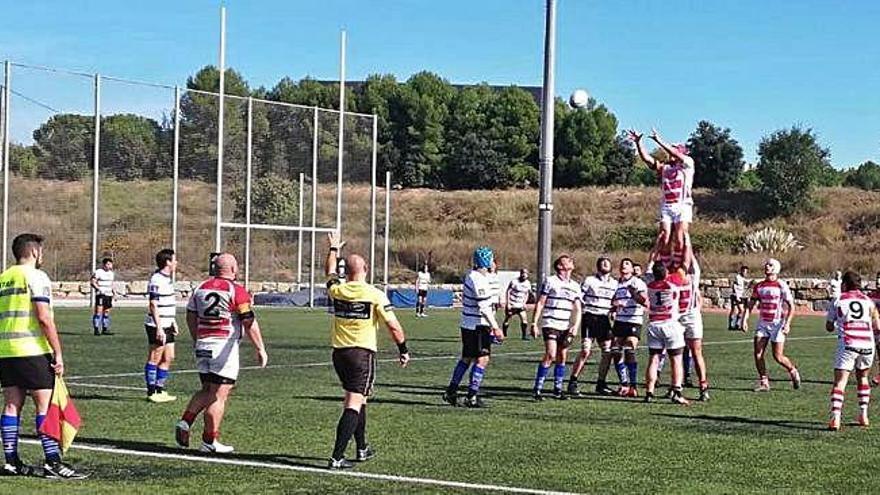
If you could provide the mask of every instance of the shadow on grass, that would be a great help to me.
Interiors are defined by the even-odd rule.
[[[389,404],[415,406],[440,406],[439,402],[437,403],[422,401],[405,400],[401,399],[386,398],[382,397],[381,391],[377,394],[369,399],[369,404]],[[342,395],[324,396],[316,396],[300,395],[298,396],[290,396],[294,399],[303,399],[324,402],[332,402],[342,404],[343,399]]]
[[[801,381],[802,384],[806,384],[825,385],[829,386],[833,385],[833,380],[826,380],[808,379],[802,378]],[[783,385],[790,384],[790,380],[786,378],[771,380],[771,384],[775,383],[779,385]],[[748,378],[744,377],[735,377],[734,380],[740,381],[755,382],[755,378],[753,377]]]
[[[725,415],[694,415],[663,413],[655,413],[654,416],[664,417],[689,421],[695,420],[708,421],[725,424],[754,425],[775,427],[777,428],[812,431],[824,431],[826,426],[810,421],[787,420],[771,419],[761,419],[737,416]]]
[[[271,463],[294,466],[326,468],[327,457],[301,456],[291,454],[263,454],[237,453],[220,455],[203,453],[190,449],[183,449],[166,445],[161,443],[125,440],[84,437],[77,437],[77,442],[98,446],[164,454],[181,454],[204,457],[212,457]]]
[[[532,388],[488,386],[480,388],[480,395],[485,398],[492,399],[528,402],[531,403],[535,402]],[[432,396],[440,397],[445,390],[444,386],[393,385],[385,385],[399,394],[409,395]],[[641,398],[624,398],[616,396],[606,396],[595,394],[584,394],[577,397],[569,397],[570,400],[581,401],[600,401],[629,402],[642,402]],[[550,391],[545,388],[543,395],[545,401],[554,401]],[[465,395],[465,387],[460,387],[459,396]]]
[[[87,401],[91,400],[110,401],[117,401],[140,402],[144,400],[142,396],[135,397],[131,396],[120,396],[96,394],[82,394],[78,393],[73,397],[75,401]],[[75,383],[71,383],[72,387],[76,385]]]

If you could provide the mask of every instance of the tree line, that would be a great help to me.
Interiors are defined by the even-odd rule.
[[[372,75],[362,83],[346,89],[346,111],[378,115],[378,162],[380,171],[389,170],[400,186],[442,189],[490,189],[537,185],[540,112],[532,93],[515,86],[496,88],[485,84],[457,87],[432,72],[420,72],[401,82],[391,75]],[[796,127],[771,133],[759,143],[757,166],[747,169],[741,148],[729,129],[701,120],[686,142],[697,165],[696,186],[721,189],[737,188],[759,190],[789,199],[771,200],[782,211],[803,206],[809,199],[809,189],[818,185],[847,185],[880,190],[880,165],[869,161],[845,173],[830,167],[830,155],[810,129]],[[572,109],[561,100],[556,101],[554,184],[558,187],[656,184],[656,176],[638,163],[632,145],[624,137],[614,112],[592,100],[585,108]],[[132,114],[103,116],[100,149],[103,175],[120,180],[170,178],[174,117],[170,112],[159,120]],[[33,132],[33,145],[13,145],[10,170],[24,176],[76,181],[91,174],[93,147],[93,116],[56,113]],[[253,114],[253,175],[288,180],[300,172],[310,175],[314,113],[275,105],[255,104]],[[183,92],[180,113],[180,174],[181,178],[215,181],[217,150],[217,97],[197,92]],[[271,88],[252,88],[239,72],[229,69],[226,76],[226,94],[325,108],[338,107],[339,85],[307,78],[297,81],[285,77]],[[224,157],[228,176],[244,174],[247,115],[244,100],[226,99]],[[319,121],[319,162],[336,163],[338,119],[330,114]],[[372,144],[369,132],[357,132],[346,139],[346,159],[369,160]],[[217,92],[219,84],[218,70],[208,65],[187,79],[188,89]],[[369,181],[368,167],[347,169],[346,180]],[[335,167],[319,167],[319,181],[335,177]]]

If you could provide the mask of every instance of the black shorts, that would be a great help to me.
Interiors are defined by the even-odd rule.
[[[622,322],[615,322],[612,328],[613,337],[622,338],[634,337],[638,340],[640,337],[641,324]]]
[[[375,352],[367,349],[356,347],[337,348],[332,351],[332,360],[335,370],[344,390],[348,392],[360,394],[367,396],[371,395],[375,380],[376,368]]]
[[[561,330],[545,327],[541,329],[544,342],[552,340],[557,342],[557,345],[562,345],[560,346],[566,347],[570,346],[572,342],[572,339],[568,330]]]
[[[423,298],[427,297],[427,290],[423,290],[421,289],[416,293],[418,293],[418,297]]]
[[[17,387],[27,390],[42,390],[54,388],[55,375],[51,365],[54,361],[52,354],[45,354],[34,356],[22,357],[0,358],[0,384],[3,388],[10,387]]]
[[[745,305],[747,302],[747,298],[743,297],[738,297],[734,294],[730,294],[730,301],[732,305]]]
[[[512,308],[508,306],[508,307],[505,308],[505,313],[506,317],[511,317],[515,315],[522,315],[526,312],[526,308]]]
[[[162,346],[160,345],[171,344],[175,342],[174,327],[168,327],[164,329],[165,333],[165,340],[164,344],[159,342],[156,337],[157,329],[158,328],[147,325],[145,325],[145,332],[146,332],[149,345]]]
[[[224,385],[228,384],[233,385],[237,382],[235,379],[224,377],[214,373],[199,373],[200,382],[203,384],[215,384]]]
[[[465,358],[477,358],[491,355],[491,347],[493,340],[491,329],[487,326],[479,325],[473,330],[461,328],[461,335],[462,347],[461,356]]]
[[[112,304],[113,296],[111,295],[106,295],[98,294],[95,298],[95,307],[102,307],[105,309],[109,309],[113,307],[113,302]]]
[[[584,313],[582,317],[581,329],[582,335],[599,341],[606,341],[612,339],[612,330],[610,318],[606,315],[597,315],[590,313]]]

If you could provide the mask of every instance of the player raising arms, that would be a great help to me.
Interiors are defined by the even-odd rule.
[[[753,287],[752,294],[743,317],[743,330],[747,332],[749,316],[757,304],[759,320],[756,326],[754,341],[754,359],[759,378],[755,391],[764,392],[771,390],[765,362],[765,353],[768,342],[771,343],[774,359],[789,372],[793,388],[799,389],[801,381],[800,375],[795,365],[784,353],[786,338],[790,331],[791,322],[793,318],[794,301],[793,296],[787,284],[778,278],[782,267],[779,261],[771,258],[764,262],[765,279]]]
[[[113,285],[115,278],[115,274],[113,270],[113,262],[111,258],[103,258],[101,267],[96,270],[90,279],[90,284],[95,293],[95,307],[93,317],[93,328],[95,336],[104,335],[112,335],[110,328],[111,321],[110,312],[112,307],[113,291]]]
[[[617,280],[611,275],[612,267],[611,259],[603,256],[596,260],[596,274],[586,277],[581,285],[583,301],[583,313],[581,323],[581,350],[571,372],[567,391],[569,395],[580,396],[580,392],[578,388],[578,379],[590,354],[594,339],[601,352],[600,366],[607,370],[611,362],[611,344],[613,339],[610,319],[611,303],[617,287]]]
[[[645,402],[653,401],[661,355],[665,350],[671,363],[672,387],[671,400],[678,404],[687,405],[688,401],[682,396],[683,367],[682,356],[685,346],[684,329],[679,321],[679,299],[682,288],[667,278],[667,268],[661,263],[655,263],[652,267],[653,280],[647,286],[649,317],[650,322],[648,327],[647,336],[650,358],[646,373],[646,383]]]
[[[176,397],[168,394],[164,389],[170,373],[170,369],[175,357],[175,338],[178,332],[176,320],[176,295],[173,283],[173,277],[177,264],[176,254],[171,248],[158,251],[155,258],[157,269],[151,277],[148,284],[149,305],[144,324],[149,347],[145,373],[148,400],[156,403],[174,401]]]
[[[628,131],[629,138],[633,141],[642,160],[660,176],[663,196],[660,215],[661,231],[651,256],[652,261],[663,251],[671,252],[673,257],[678,257],[679,261],[683,260],[685,244],[688,234],[689,226],[693,219],[693,204],[692,191],[694,175],[694,161],[687,153],[687,147],[683,144],[666,144],[656,130],[652,129],[650,137],[669,157],[668,162],[661,161],[648,154],[642,143],[643,134],[633,130]]]
[[[242,285],[235,283],[238,267],[235,256],[224,252],[216,258],[217,275],[201,283],[193,293],[187,306],[186,322],[194,344],[194,351],[202,389],[193,395],[181,419],[177,424],[175,434],[177,444],[181,447],[188,447],[190,429],[198,414],[205,411],[201,451],[211,453],[231,453],[234,447],[218,442],[219,430],[225,411],[226,402],[236,382],[239,372],[239,343],[244,332],[254,345],[259,366],[265,367],[268,360],[260,329],[254,314],[250,295]]]
[[[478,408],[486,406],[478,395],[491,354],[491,346],[494,340],[503,340],[503,334],[497,322],[492,301],[493,295],[488,272],[494,263],[494,253],[488,246],[477,247],[473,254],[473,269],[465,276],[462,294],[462,309],[460,323],[460,331],[462,344],[461,357],[455,367],[449,384],[441,399],[455,407],[458,403],[458,386],[470,367],[471,371],[465,406]]]
[[[510,321],[515,315],[519,318],[522,337],[523,340],[529,340],[528,329],[528,316],[526,307],[529,296],[532,291],[529,279],[529,273],[526,268],[522,268],[517,279],[513,280],[509,283],[505,293],[505,317],[501,328],[506,339],[507,338]]]
[[[328,467],[333,470],[353,468],[353,463],[345,458],[345,452],[353,435],[357,446],[356,461],[361,462],[371,459],[376,454],[366,441],[367,399],[371,395],[376,373],[377,331],[380,322],[384,323],[398,349],[398,361],[401,367],[406,367],[410,359],[404,332],[385,293],[366,282],[367,266],[362,256],[353,254],[346,257],[347,281],[343,283],[336,277],[334,271],[339,253],[345,243],[336,235],[328,234],[329,248],[324,268],[328,278],[327,287],[333,310],[333,317],[331,335],[333,365],[345,392],[342,414],[337,425],[334,448]]]
[[[839,297],[832,301],[827,313],[826,331],[838,333],[838,345],[834,367],[834,382],[831,393],[831,411],[828,429],[835,431],[839,430],[841,425],[841,412],[846,387],[850,373],[854,370],[856,374],[859,411],[857,421],[859,425],[865,427],[869,426],[868,409],[870,394],[869,373],[874,359],[875,345],[875,336],[880,330],[880,315],[872,300],[860,291],[861,279],[858,273],[848,271],[842,276],[841,285],[842,289]]]
[[[611,313],[614,320],[612,331],[614,342],[611,349],[612,358],[616,365],[621,387],[618,391],[619,396],[637,397],[637,377],[638,369],[636,351],[640,337],[640,330],[644,320],[645,307],[647,303],[647,286],[643,280],[634,276],[632,259],[625,258],[620,261],[619,267],[620,275],[617,287],[612,300],[612,308]],[[600,367],[597,382],[597,392],[604,395],[610,392],[606,384],[607,368]]]
[[[546,278],[542,284],[536,306],[532,330],[533,336],[537,338],[537,332],[540,327],[543,335],[545,350],[542,361],[538,364],[533,392],[534,400],[543,401],[542,390],[551,365],[555,361],[553,397],[562,401],[567,398],[563,392],[562,387],[565,376],[565,365],[567,358],[568,348],[576,336],[580,326],[582,306],[580,286],[571,277],[575,262],[568,254],[562,254],[553,263],[555,274]]]

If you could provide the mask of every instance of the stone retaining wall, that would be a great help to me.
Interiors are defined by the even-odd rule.
[[[825,311],[829,303],[828,280],[813,278],[801,278],[799,279],[785,279],[794,293],[796,307],[802,310]],[[701,289],[704,299],[704,305],[708,308],[729,308],[729,300],[732,293],[731,280],[727,278],[709,278],[701,280]],[[82,299],[89,297],[90,289],[89,283],[73,282],[53,282],[54,297],[61,299]],[[147,281],[140,280],[127,282],[114,282],[114,290],[117,298],[124,300],[146,300]],[[250,282],[247,289],[253,293],[267,293],[290,292],[298,290],[297,284],[280,282]],[[199,283],[190,281],[177,281],[174,286],[180,298],[187,298]],[[434,285],[435,289],[451,290],[454,294],[454,305],[459,305],[461,301],[461,284],[456,284]],[[394,285],[390,287],[405,289],[413,287],[410,285]],[[876,283],[870,282],[867,288],[874,289]]]

